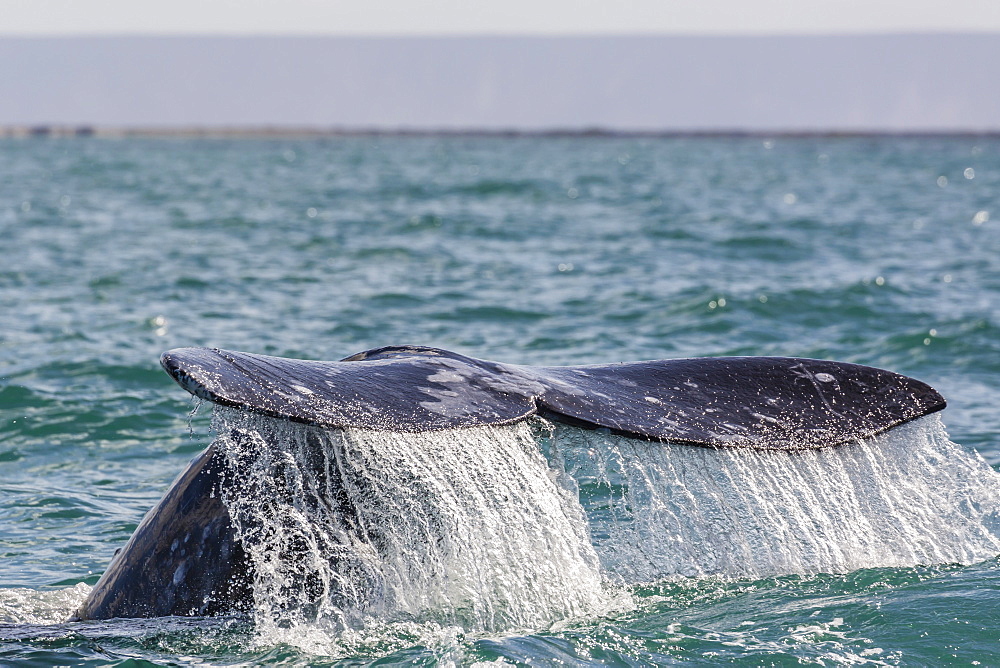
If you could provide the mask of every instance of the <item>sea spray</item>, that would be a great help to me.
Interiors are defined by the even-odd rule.
[[[59,589],[39,591],[35,589],[12,587],[0,588],[0,625],[13,624],[47,625],[65,622],[84,601],[91,591],[91,586],[84,583],[78,583],[74,585]]]
[[[715,449],[640,441],[611,435],[559,427],[546,445],[551,458],[578,480],[595,547],[607,577],[630,583],[650,582],[667,576],[719,574],[738,578],[797,573],[844,572],[867,567],[976,562],[1000,553],[1000,477],[976,454],[950,442],[938,417],[932,416],[902,426],[875,438],[834,448],[794,451],[758,451],[747,449]]]
[[[318,624],[337,629],[357,629],[374,620],[455,624],[472,631],[542,627],[553,621],[591,612],[603,601],[602,578],[576,491],[546,463],[528,423],[413,434],[352,429],[339,431],[291,423],[231,409],[216,408],[217,446],[228,461],[220,490],[253,567],[255,618],[260,628]]]
[[[449,637],[456,633],[543,628],[557,620],[595,614],[609,605],[609,585],[649,583],[668,577],[713,575],[747,578],[796,573],[843,572],[872,567],[975,562],[1000,554],[1000,477],[976,454],[950,442],[937,417],[921,419],[869,440],[829,449],[792,451],[716,449],[641,441],[534,420],[520,424],[419,433],[322,429],[216,407],[217,446],[228,462],[220,490],[252,564],[255,620],[260,631],[294,644],[339,643],[378,627],[381,633]]]

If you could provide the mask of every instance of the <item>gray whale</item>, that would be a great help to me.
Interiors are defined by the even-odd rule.
[[[329,429],[350,428],[411,432],[506,424],[537,416],[587,429],[600,429],[633,438],[714,448],[799,449],[839,446],[870,437],[946,407],[941,395],[921,381],[880,369],[848,363],[796,358],[764,357],[694,358],[569,367],[534,367],[483,361],[440,349],[412,346],[392,346],[366,351],[337,362],[306,361],[206,348],[182,348],[162,354],[161,365],[189,393],[213,403]],[[212,615],[245,612],[250,600],[250,567],[218,491],[226,480],[214,445],[206,448],[175,481],[116,556],[75,615],[74,620],[181,615]]]

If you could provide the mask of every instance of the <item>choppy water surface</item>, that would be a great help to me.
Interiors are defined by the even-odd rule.
[[[500,659],[511,663],[898,664],[1000,663],[1000,602],[992,467],[1000,461],[1000,140],[987,138],[380,138],[315,140],[8,140],[0,143],[0,609],[0,662],[24,665],[358,664],[372,661],[469,664]],[[888,368],[934,384],[951,403],[941,416],[953,444],[930,423],[841,457],[822,454],[791,472],[763,455],[733,455],[715,470],[684,449],[534,433],[548,461],[522,447],[525,435],[505,437],[489,451],[508,454],[494,466],[433,450],[440,486],[475,468],[489,486],[514,478],[538,486],[513,509],[527,519],[560,509],[563,521],[503,542],[466,543],[463,591],[483,594],[480,582],[507,579],[509,588],[457,606],[439,599],[405,609],[409,617],[338,630],[306,622],[266,627],[243,619],[63,622],[178,471],[212,439],[207,409],[187,417],[193,406],[156,364],[159,352],[177,346],[204,345],[315,359],[339,358],[367,348],[398,343],[433,345],[481,358],[532,364],[575,364],[685,356],[763,354],[830,358]],[[464,513],[431,509],[473,531],[509,531],[516,525],[491,523],[489,495],[467,500]],[[631,539],[662,526],[681,527],[686,543]],[[771,524],[760,519],[782,502],[809,511]],[[345,449],[370,456],[383,446],[356,434]],[[856,481],[862,474],[891,482],[877,495]],[[589,525],[575,524],[570,491],[589,515]],[[649,567],[666,555],[681,565],[673,573]],[[546,588],[530,588],[529,579],[547,571]],[[419,580],[434,596],[436,571]],[[730,539],[705,532],[706,526],[725,526]],[[405,465],[417,468],[421,450],[415,447]],[[687,493],[700,513],[684,513]]]

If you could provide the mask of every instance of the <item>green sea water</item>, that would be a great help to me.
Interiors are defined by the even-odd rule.
[[[261,638],[246,620],[171,619],[74,623],[64,621],[179,470],[210,441],[208,409],[198,411],[156,363],[167,348],[202,345],[308,359],[336,359],[376,346],[407,343],[437,346],[482,359],[552,365],[716,355],[782,355],[836,359],[886,368],[931,383],[950,401],[942,416],[951,440],[1000,467],[1000,141],[986,137],[870,137],[842,138],[358,137],[292,140],[37,138],[0,143],[0,664],[38,666],[469,664],[719,665],[997,665],[1000,661],[1000,560],[876,567],[840,573],[780,574],[766,578],[694,577],[657,580],[617,589],[602,611],[539,628],[486,632],[418,620],[332,637]]]

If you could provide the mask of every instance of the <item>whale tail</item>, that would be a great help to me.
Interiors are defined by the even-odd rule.
[[[745,357],[667,360],[577,367],[530,367],[483,361],[430,347],[387,347],[360,353],[338,362],[313,362],[202,348],[177,349],[163,354],[161,364],[179,384],[196,396],[224,406],[324,428],[366,429],[353,435],[376,445],[387,438],[377,431],[418,432],[515,423],[533,416],[647,440],[718,448],[797,449],[834,446],[864,439],[945,407],[944,399],[925,383],[896,374],[860,365],[804,359]],[[247,521],[252,532],[267,524],[233,501],[245,499],[253,509],[260,499],[238,489],[243,465],[232,462],[233,447],[242,443],[237,432],[225,433],[189,465],[115,558],[75,615],[75,619],[225,614],[249,610],[254,604],[255,562],[250,555],[269,534],[257,531],[255,540],[243,541]],[[396,450],[399,442],[440,441],[440,456],[481,456],[462,434],[439,440],[412,433],[403,438],[388,437]],[[360,524],[353,505],[334,495],[321,504],[349,536]],[[330,543],[323,554],[341,571],[364,575]],[[322,467],[324,489],[347,491],[338,467]],[[309,440],[304,461],[323,462],[330,452],[315,453]],[[298,600],[308,607],[318,590],[309,585]],[[271,438],[263,438],[261,455],[267,460]],[[296,571],[297,547],[285,555]],[[379,498],[359,483],[363,498]],[[491,467],[498,476],[507,469]]]
[[[393,346],[366,351],[337,362],[306,361],[206,348],[181,348],[162,354],[161,365],[184,389],[205,400],[328,429],[350,427],[392,431],[415,432],[517,422],[533,415],[589,429],[601,429],[639,439],[714,447],[749,447],[759,449],[797,449],[833,446],[864,439],[945,407],[945,399],[924,382],[884,370],[842,362],[780,357],[732,357],[679,359],[571,367],[534,367],[483,361],[433,347]]]

